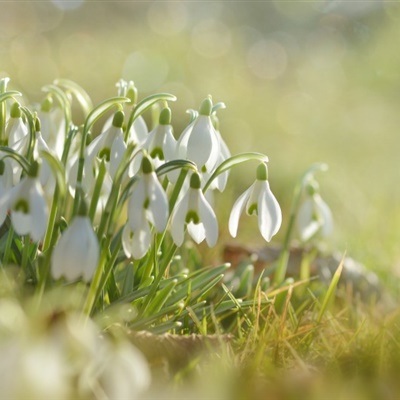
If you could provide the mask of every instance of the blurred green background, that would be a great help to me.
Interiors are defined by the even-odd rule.
[[[233,153],[255,150],[266,153],[270,159],[270,180],[272,188],[282,206],[286,224],[294,184],[305,169],[314,162],[323,161],[329,164],[329,172],[318,175],[322,195],[333,210],[336,228],[329,246],[354,257],[384,274],[386,278],[400,275],[399,141],[400,111],[400,8],[396,2],[371,1],[367,2],[329,1],[289,2],[283,1],[254,2],[164,1],[55,1],[0,2],[0,76],[10,76],[10,88],[23,91],[28,102],[41,101],[41,87],[59,77],[75,80],[87,90],[95,103],[116,94],[115,84],[119,78],[136,81],[140,97],[165,90],[176,95],[178,100],[172,107],[176,138],[189,120],[184,110],[198,107],[202,99],[210,93],[215,101],[224,101],[228,108],[219,112],[221,132]],[[236,184],[229,195],[235,197],[253,181],[254,165],[250,165],[239,172],[235,171]],[[239,234],[239,241],[261,243],[259,235],[246,233]],[[275,239],[283,239],[283,229]]]

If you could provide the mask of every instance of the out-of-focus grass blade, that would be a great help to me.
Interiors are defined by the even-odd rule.
[[[86,117],[90,112],[93,108],[93,104],[91,99],[87,92],[79,85],[73,81],[66,79],[55,79],[54,84],[62,87],[68,90],[73,93],[81,107]]]
[[[335,291],[342,273],[344,263],[345,255],[343,255],[342,259],[335,273],[332,278],[331,282],[329,286],[322,304],[317,318],[317,323],[320,323],[325,312],[330,301],[333,297],[335,293]]]

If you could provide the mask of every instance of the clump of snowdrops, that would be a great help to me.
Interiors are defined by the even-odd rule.
[[[223,279],[229,264],[224,264],[211,268],[198,268],[185,247],[187,241],[215,246],[219,236],[219,223],[213,207],[214,195],[225,190],[231,169],[245,162],[257,164],[249,187],[233,204],[229,219],[229,232],[235,238],[242,212],[256,216],[261,236],[268,242],[279,231],[282,221],[281,209],[269,185],[267,156],[256,151],[232,156],[219,130],[218,112],[226,106],[222,102],[214,103],[209,95],[202,101],[198,110],[188,110],[187,126],[179,136],[173,130],[173,117],[168,103],[176,101],[175,95],[164,93],[154,94],[140,101],[133,82],[119,81],[117,96],[107,99],[95,107],[84,89],[69,80],[58,80],[44,87],[42,104],[27,105],[21,92],[7,89],[9,79],[1,79],[0,86],[0,183],[1,266],[16,265],[24,283],[33,293],[33,304],[40,308],[50,290],[67,287],[79,294],[80,300],[73,315],[63,314],[51,323],[50,346],[59,347],[60,342],[76,346],[70,339],[64,338],[54,326],[61,324],[73,326],[77,320],[87,324],[91,317],[103,318],[122,306],[128,306],[123,323],[132,330],[146,329],[151,332],[206,333],[226,317],[230,324],[232,315],[252,306],[254,301],[250,297],[237,298]],[[329,233],[332,225],[330,211],[320,197],[313,176],[316,171],[326,169],[324,164],[315,164],[305,173],[296,191],[281,255],[277,263],[274,280],[276,287],[284,283],[290,240],[296,218],[301,237],[307,240]],[[50,355],[44,351],[42,338],[29,349],[50,366],[54,364],[55,382],[68,374],[59,361],[66,355],[59,349]],[[29,358],[17,358],[24,353],[24,338],[16,339],[11,335],[4,343],[10,342],[9,362],[27,371],[27,380],[32,379]],[[91,343],[78,343],[90,357],[82,362],[86,371],[93,371],[98,355],[94,353],[98,337]],[[114,356],[106,352],[114,346],[106,343],[104,353],[116,363],[134,363],[134,350],[128,350],[123,361],[117,359],[123,345],[117,345]],[[113,386],[102,386],[104,372],[90,380],[98,389],[113,392]],[[77,104],[85,117],[83,124],[78,126],[72,111]],[[5,307],[16,309],[19,323],[25,324],[23,314],[14,303],[6,303]],[[51,385],[37,390],[43,398],[53,396]],[[150,129],[142,116],[152,110],[153,125]],[[305,187],[309,197],[297,213]],[[138,388],[146,387],[146,367],[140,367],[144,378]],[[241,287],[251,284],[247,276],[242,276]],[[8,390],[17,390],[10,379]]]

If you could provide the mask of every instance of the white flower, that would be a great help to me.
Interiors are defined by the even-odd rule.
[[[155,163],[157,168],[161,163],[170,161],[176,158],[176,151],[177,143],[173,135],[173,129],[171,123],[171,110],[168,108],[164,108],[160,114],[159,123],[148,135],[146,140],[143,145],[143,148],[147,150]]]
[[[90,220],[87,216],[77,215],[73,220],[71,224],[63,233],[52,254],[52,262],[51,271],[54,279],[58,279],[63,276],[69,281],[73,281],[82,276],[84,281],[89,282],[93,276],[98,264],[100,251],[98,240],[93,230]]]
[[[308,196],[300,207],[297,216],[297,228],[302,241],[307,241],[319,235],[326,237],[333,231],[333,218],[330,209],[318,193],[318,186],[316,182],[311,182],[307,188]]]
[[[188,159],[196,163],[203,173],[204,171],[211,172],[216,166],[220,156],[220,143],[218,135],[212,123],[211,117],[212,107],[211,99],[207,98],[203,102],[201,106],[199,115],[184,131],[181,135],[178,141],[178,156],[183,159]]]
[[[27,176],[20,181],[16,186],[8,190],[0,199],[0,225],[4,222],[7,210],[11,208],[11,220],[16,233],[20,235],[25,235],[29,234],[31,238],[34,242],[38,242],[43,239],[47,227],[48,217],[48,209],[43,190],[37,177]]]
[[[282,219],[282,215],[280,207],[276,199],[270,189],[267,177],[267,168],[265,162],[259,165],[257,172],[257,179],[237,200],[233,206],[229,220],[229,231],[232,236],[236,237],[240,215],[245,207],[248,215],[254,214],[258,216],[258,224],[261,234],[266,241],[270,241],[272,237],[277,233],[281,225]]]
[[[91,193],[95,185],[99,159],[105,159],[107,171],[107,175],[113,180],[123,157],[127,147],[124,141],[122,126],[124,115],[120,110],[114,116],[113,123],[108,129],[104,131],[89,144],[85,151],[84,166],[82,180],[82,187],[86,193]],[[75,190],[79,160],[77,153],[69,161],[67,165],[67,177],[70,187],[71,194],[73,195]]]
[[[190,187],[176,205],[173,212],[171,222],[171,232],[173,240],[177,246],[181,246],[184,238],[184,229],[186,224],[189,233],[196,243],[200,243],[205,239],[210,248],[216,244],[218,237],[218,224],[215,213],[207,201],[201,189],[201,183],[199,173],[193,173],[190,182]]]
[[[21,139],[28,138],[29,140],[28,129],[21,116],[20,104],[14,103],[11,108],[10,117],[7,124],[6,131],[6,135],[8,139],[8,146],[13,148],[17,142],[21,141]]]
[[[133,187],[128,206],[128,222],[123,232],[123,247],[125,252],[128,257],[132,256],[137,259],[143,257],[146,253],[150,246],[151,236],[149,221],[159,233],[165,230],[168,219],[168,200],[166,194],[157,178],[150,161],[147,157],[143,157],[142,164],[142,175]]]
[[[97,371],[101,371],[97,378],[105,394],[105,398],[112,399],[129,399],[133,400],[141,398],[141,393],[149,387],[151,380],[151,376],[149,367],[147,361],[141,352],[127,341],[120,341],[109,348],[106,354],[100,359]]]
[[[52,101],[50,98],[46,98],[42,103],[40,111],[38,111],[38,117],[41,122],[41,133],[45,141],[48,145],[57,155],[60,161],[63,153],[65,138],[65,119],[63,111],[60,107],[52,107]]]

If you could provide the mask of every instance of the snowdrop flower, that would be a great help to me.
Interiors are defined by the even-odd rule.
[[[109,348],[107,352],[99,361],[96,371],[100,371],[98,378],[99,383],[108,399],[140,399],[143,392],[150,386],[151,380],[150,368],[143,354],[127,341],[119,341],[113,346]]]
[[[173,129],[171,123],[171,109],[167,107],[160,112],[159,123],[148,135],[146,140],[143,145],[143,149],[144,147],[154,161],[156,168],[164,162],[170,161],[176,158],[176,149],[177,143],[173,135]]]
[[[41,133],[44,140],[48,145],[57,155],[60,160],[64,149],[65,135],[65,118],[62,109],[58,107],[52,107],[53,103],[51,98],[47,97],[42,103],[41,108],[38,112],[38,117],[41,122]]]
[[[214,112],[211,117],[217,136],[220,146],[220,151],[216,165],[217,166],[232,156],[229,149],[222,137],[218,128],[219,124],[218,118],[216,116]],[[226,171],[218,176],[216,179],[214,179],[210,186],[210,189],[217,189],[221,192],[223,192],[226,186],[229,174],[229,171]],[[203,181],[206,182],[211,175],[212,171],[207,173],[203,173]],[[211,195],[212,191],[210,190],[206,192]]]
[[[10,190],[13,184],[13,173],[11,164],[9,159],[0,159],[0,199]],[[0,225],[3,223],[7,214],[8,208],[5,204],[3,207],[0,207]]]
[[[129,257],[131,256],[136,259],[142,258],[147,252],[151,243],[151,235],[149,223],[151,223],[159,233],[165,230],[168,219],[168,200],[166,194],[157,178],[152,165],[148,157],[143,157],[142,162],[142,175],[133,187],[128,206],[128,222],[124,229],[122,241],[125,254]]]
[[[15,144],[23,139],[28,137],[28,129],[26,125],[23,120],[21,113],[20,106],[16,101],[11,107],[10,116],[7,126],[6,131],[6,135],[8,138],[8,146],[14,148]]]
[[[198,117],[184,130],[178,141],[178,152],[179,158],[188,159],[194,162],[198,165],[202,172],[211,172],[218,163],[221,150],[220,140],[211,120],[212,106],[211,98],[207,98],[203,102],[200,109]]]
[[[235,202],[232,209],[229,220],[229,231],[232,236],[236,237],[240,215],[245,208],[248,215],[254,214],[258,216],[258,224],[261,234],[265,240],[269,242],[273,236],[277,233],[281,225],[282,219],[281,209],[276,199],[270,189],[267,172],[267,166],[264,162],[258,166],[256,175],[257,179]]]
[[[124,141],[122,126],[124,118],[123,112],[117,111],[114,116],[112,125],[93,140],[88,146],[85,151],[85,157],[82,184],[85,192],[91,192],[95,184],[95,177],[98,159],[105,159],[108,175],[113,179],[120,164],[127,147]],[[79,159],[77,154],[69,161],[67,171],[68,179],[72,193],[73,194],[76,182]]]
[[[58,279],[64,276],[67,281],[74,281],[82,276],[85,282],[90,282],[98,265],[100,252],[99,244],[89,218],[81,213],[72,220],[72,222],[64,232],[56,245],[52,254],[51,263],[51,272],[54,279]]]
[[[122,126],[124,118],[124,113],[121,111],[117,111],[114,115],[112,126],[105,131],[104,131],[89,144],[86,150],[85,163],[87,166],[86,172],[92,171],[96,157],[105,159],[107,163],[108,171],[112,179],[114,178],[127,147],[124,141]],[[93,179],[93,174],[91,174],[89,179]]]
[[[48,213],[48,209],[43,190],[40,184],[38,176],[39,168],[39,164],[34,161],[29,176],[24,177],[16,186],[6,192],[0,199],[0,225],[3,223],[8,209],[11,209],[11,220],[16,233],[20,235],[25,235],[29,234],[31,238],[34,242],[38,242],[43,239],[47,227]]]
[[[317,182],[313,181],[308,184],[307,189],[307,197],[300,207],[297,216],[297,228],[302,241],[307,241],[319,235],[325,237],[331,233],[333,229],[333,220],[331,212],[327,204],[324,202],[319,194],[319,188]]]
[[[127,139],[127,143],[133,143],[138,146],[142,146],[146,139],[148,135],[148,129],[146,124],[142,116],[138,116],[135,120],[130,128]],[[127,82],[121,79],[116,85],[119,89],[118,91],[118,95],[127,97],[131,100],[123,105],[125,114],[129,115],[132,111],[131,109],[136,105],[138,96],[137,89],[134,85],[133,81]],[[109,118],[104,125],[103,131],[107,130],[112,124],[112,118]]]
[[[216,244],[218,237],[218,223],[215,213],[206,199],[201,189],[201,182],[200,175],[196,172],[192,174],[190,181],[190,187],[176,205],[173,212],[171,222],[171,232],[173,240],[177,246],[181,246],[184,238],[184,229],[186,225],[189,233],[196,243],[200,243],[205,239],[210,248]]]

